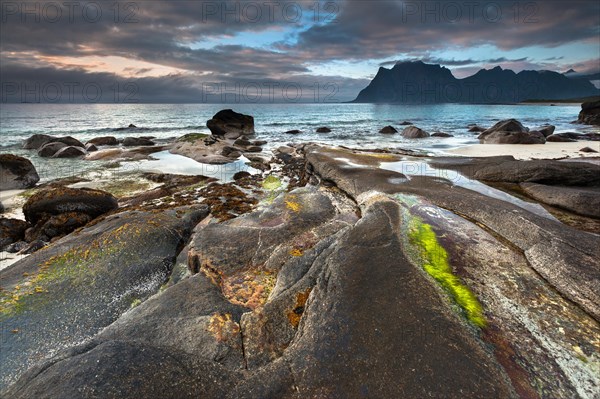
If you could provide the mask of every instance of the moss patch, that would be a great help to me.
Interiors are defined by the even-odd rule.
[[[183,136],[177,139],[177,142],[183,142],[194,143],[199,140],[204,139],[209,137],[210,135],[206,134],[196,133],[191,133]]]
[[[255,269],[243,270],[229,276],[221,276],[221,288],[224,295],[231,303],[247,307],[253,310],[260,307],[265,304],[276,283],[276,273],[262,268]]]
[[[461,307],[469,321],[476,326],[485,328],[486,322],[483,312],[482,306],[473,292],[454,275],[448,260],[447,252],[439,242],[435,233],[429,224],[424,223],[420,218],[414,217],[411,221],[409,227],[409,236],[411,243],[417,247],[423,261],[423,269],[431,276],[444,288],[457,304]]]

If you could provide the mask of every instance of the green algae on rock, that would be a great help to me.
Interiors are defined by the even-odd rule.
[[[410,241],[413,245],[417,246],[423,263],[424,270],[440,284],[463,310],[468,320],[477,327],[486,327],[486,322],[481,305],[474,293],[465,285],[461,282],[460,278],[453,274],[452,269],[448,261],[448,255],[445,249],[439,242],[435,233],[429,224],[424,223],[419,217],[412,217],[409,223],[409,237]]]

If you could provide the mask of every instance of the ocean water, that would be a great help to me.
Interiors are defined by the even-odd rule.
[[[204,123],[220,110],[227,108],[254,116],[256,137],[269,141],[267,148],[291,142],[313,142],[362,148],[384,147],[418,149],[434,152],[477,143],[476,134],[467,132],[467,125],[474,123],[487,128],[502,119],[515,118],[532,129],[547,122],[557,127],[556,132],[599,132],[598,128],[570,123],[577,119],[580,105],[477,105],[455,104],[392,105],[370,104],[287,104],[34,104],[0,104],[0,152],[9,152],[27,156],[41,170],[43,180],[76,174],[82,170],[97,167],[98,163],[76,160],[50,160],[38,158],[35,152],[19,149],[23,140],[36,133],[61,136],[70,135],[84,142],[96,136],[153,136],[159,139],[174,138],[191,132],[210,133]],[[383,126],[392,125],[401,131],[400,123],[406,120],[429,132],[440,131],[453,134],[453,138],[404,139],[401,135],[385,135],[377,133]],[[132,124],[145,130],[123,131],[114,130]],[[333,132],[325,134],[314,132],[320,126],[330,127]],[[302,130],[302,134],[290,135],[283,132],[294,129]]]

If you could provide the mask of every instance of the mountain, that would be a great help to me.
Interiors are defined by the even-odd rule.
[[[550,71],[522,71],[518,73],[498,66],[492,69],[483,69],[471,76],[461,79],[455,78],[449,69],[436,64],[426,64],[421,61],[400,62],[390,69],[380,67],[377,74],[366,88],[362,90],[353,102],[360,103],[514,103],[532,99],[564,99],[597,95],[600,91],[588,80],[579,78],[571,78],[559,73]]]

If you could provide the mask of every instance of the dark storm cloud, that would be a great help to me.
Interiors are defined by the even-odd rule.
[[[555,1],[521,2],[508,1],[480,2],[432,1],[415,2],[383,1],[375,2],[346,0],[335,23],[315,26],[301,33],[295,48],[309,53],[316,48],[324,50],[315,55],[323,60],[338,59],[364,59],[381,58],[400,53],[416,53],[443,49],[453,45],[465,47],[488,44],[507,50],[536,45],[555,46],[579,40],[598,40],[599,31],[600,3],[591,1]],[[289,49],[293,46],[282,44],[281,48]]]
[[[36,68],[14,63],[4,63],[0,71],[0,103],[42,102],[59,103],[239,103],[254,102],[258,103],[331,102],[347,101],[354,98],[356,93],[368,84],[368,80],[344,78],[337,76],[319,76],[304,74],[290,75],[286,78],[274,80],[258,74],[254,76],[238,73],[225,77],[213,74],[199,76],[187,74],[173,74],[159,77],[127,78],[110,73],[92,73],[79,69],[62,69],[51,67]]]

